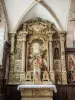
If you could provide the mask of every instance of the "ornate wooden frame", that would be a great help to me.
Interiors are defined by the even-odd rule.
[[[72,69],[71,66],[71,62],[69,61],[70,57],[71,56],[75,55],[75,48],[67,48],[65,49],[66,55],[66,64],[67,76],[67,80],[68,84],[74,84],[75,82],[75,80],[72,80],[73,76],[72,78],[72,74],[73,70],[75,73],[75,70]],[[74,67],[75,67],[75,66],[74,65]],[[69,69],[69,67],[70,67],[70,68]]]

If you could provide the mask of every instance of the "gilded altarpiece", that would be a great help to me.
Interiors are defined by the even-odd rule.
[[[10,63],[9,79],[8,82],[10,84],[66,84],[67,82],[66,74],[65,57],[65,38],[65,32],[59,32],[53,23],[40,19],[36,19],[38,20],[31,20],[24,22],[16,33],[9,33],[9,39],[11,42],[11,46]]]

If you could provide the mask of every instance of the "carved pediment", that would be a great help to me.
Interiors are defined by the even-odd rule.
[[[29,20],[23,23],[21,27],[18,31],[28,31],[29,33],[27,34],[35,34],[35,33],[37,34],[40,33],[38,34],[50,32],[52,31],[56,31],[55,32],[57,31],[56,28],[53,23],[50,22],[39,18],[35,19],[37,20]]]
[[[40,25],[37,23],[36,23],[30,27],[30,30],[32,30],[36,32],[42,31],[43,30],[47,28],[47,26],[45,25],[40,24]]]

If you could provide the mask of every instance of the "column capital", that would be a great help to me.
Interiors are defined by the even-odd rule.
[[[64,36],[68,33],[65,31],[61,31],[60,33],[60,37],[66,37]]]
[[[51,43],[52,39],[52,35],[56,32],[54,31],[49,30],[48,32],[47,30],[47,33],[49,37],[49,40]]]
[[[65,31],[63,32],[64,31],[60,32],[60,41],[64,41],[63,42],[65,41],[66,32]]]
[[[52,31],[50,30],[46,32],[48,35],[52,35],[56,32],[54,31]]]
[[[13,37],[17,34],[15,33],[9,33],[9,36],[11,36],[11,38],[15,38]]]
[[[29,34],[28,33],[27,31],[21,31],[20,30],[19,35],[21,35],[25,37]]]
[[[65,37],[60,37],[60,43],[61,41],[65,42]]]
[[[21,38],[18,40],[24,42],[26,41],[26,37],[28,34],[28,32],[26,31],[21,31],[16,35]]]

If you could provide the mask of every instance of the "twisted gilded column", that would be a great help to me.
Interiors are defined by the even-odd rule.
[[[63,33],[60,33],[60,38],[61,50],[61,65],[62,77],[62,84],[67,84],[67,77],[66,68],[65,55],[65,44],[64,46],[65,42],[65,33],[61,32]]]

